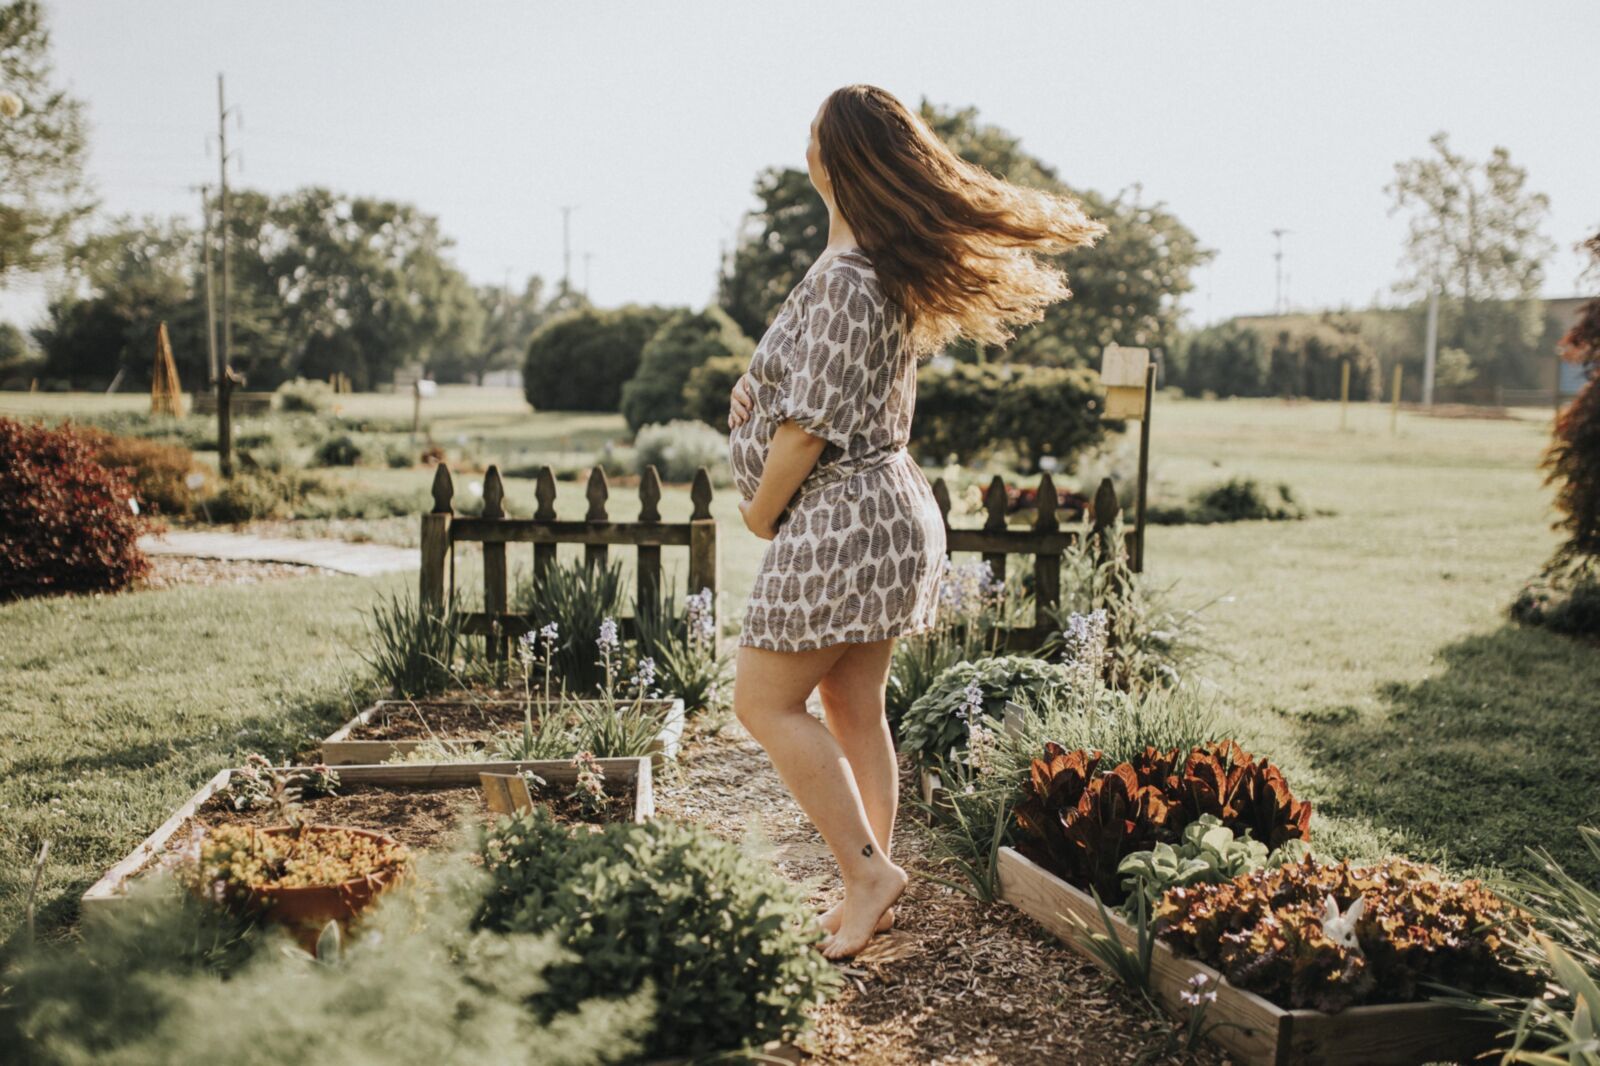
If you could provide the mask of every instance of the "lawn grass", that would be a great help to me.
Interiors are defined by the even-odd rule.
[[[1389,435],[1387,409],[1358,404],[1341,432],[1337,404],[1173,401],[1156,400],[1152,472],[1162,492],[1181,493],[1238,475],[1288,483],[1319,516],[1302,521],[1151,528],[1147,540],[1150,579],[1183,603],[1205,604],[1206,637],[1219,653],[1200,673],[1224,698],[1242,742],[1282,765],[1298,793],[1314,800],[1316,840],[1324,854],[1371,859],[1393,850],[1440,861],[1459,874],[1526,865],[1525,845],[1543,844],[1593,878],[1574,826],[1600,823],[1600,746],[1587,740],[1600,713],[1600,648],[1507,622],[1504,606],[1553,549],[1548,499],[1535,466],[1549,430],[1537,411],[1520,420],[1437,419],[1404,413],[1398,437]],[[28,863],[42,838],[56,842],[43,893],[47,924],[70,918],[77,894],[217,769],[258,748],[282,755],[322,734],[354,705],[344,686],[359,660],[346,644],[362,639],[361,607],[410,578],[328,579],[0,605],[0,801],[9,829],[0,839],[0,931],[20,917]],[[509,462],[519,448],[597,447],[623,432],[616,416],[530,414],[511,405],[493,410],[450,395],[451,416],[507,443],[482,448],[481,460]],[[721,524],[724,613],[736,618],[765,545],[742,529],[733,491],[719,490],[712,507]],[[362,468],[338,474],[385,490],[425,492],[428,472]],[[583,514],[583,484],[562,481],[557,506],[563,517]],[[510,479],[512,513],[532,510],[532,482]],[[631,488],[618,485],[611,514],[625,521],[637,512]],[[665,492],[664,517],[687,518],[687,489]],[[460,587],[473,588],[476,548],[461,549]],[[382,523],[409,538],[417,520],[407,516]],[[532,553],[513,545],[512,568],[530,563]],[[682,553],[668,551],[665,564],[682,575]],[[457,477],[458,501],[480,474]]]

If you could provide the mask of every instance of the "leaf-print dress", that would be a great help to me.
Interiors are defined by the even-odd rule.
[[[764,556],[747,604],[740,644],[781,651],[810,650],[844,642],[868,642],[922,631],[933,625],[946,542],[943,520],[927,480],[906,449],[915,405],[916,362],[905,350],[907,318],[884,294],[868,257],[857,248],[820,261],[790,294],[754,351],[749,369],[755,399],[751,417],[730,434],[730,460],[735,485],[746,500],[755,495],[774,429],[787,419],[827,442],[816,465],[784,512]]]

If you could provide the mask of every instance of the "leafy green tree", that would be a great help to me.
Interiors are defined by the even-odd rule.
[[[1232,321],[1190,334],[1179,347],[1177,362],[1182,387],[1190,396],[1209,392],[1219,396],[1258,396],[1265,395],[1269,356],[1257,330],[1243,328]]]
[[[1024,471],[1034,470],[1043,455],[1055,456],[1064,469],[1071,469],[1079,453],[1103,440],[1106,431],[1122,425],[1101,421],[1102,396],[1097,377],[1087,369],[958,363],[945,370],[931,365],[921,368],[918,378],[918,409],[912,432],[912,449],[924,462],[943,463],[951,456],[964,463],[1002,451],[1010,451]]]
[[[27,387],[28,382],[40,369],[38,353],[30,343],[26,334],[12,323],[0,321],[0,388],[14,389]]]
[[[623,385],[637,372],[643,347],[673,312],[668,308],[631,304],[615,309],[580,308],[560,314],[547,321],[532,337],[524,365],[524,390],[530,405],[541,410],[618,411]]]
[[[551,304],[547,302],[543,278],[533,276],[528,278],[520,293],[508,287],[490,285],[478,288],[478,298],[484,312],[484,322],[477,351],[467,365],[467,373],[480,383],[486,373],[518,367],[533,334],[552,313]],[[439,373],[440,380],[459,380],[447,374]]]
[[[1048,308],[1043,320],[1022,330],[1004,352],[978,352],[968,342],[952,346],[949,354],[963,361],[1000,361],[1061,366],[1098,366],[1102,348],[1110,342],[1165,348],[1175,343],[1181,296],[1192,289],[1191,272],[1215,253],[1201,248],[1194,234],[1161,205],[1144,205],[1121,194],[1111,197],[1067,186],[1050,166],[1022,149],[1020,140],[997,126],[979,123],[976,108],[947,111],[922,100],[920,116],[958,155],[1014,183],[1078,196],[1092,216],[1107,222],[1111,231],[1095,246],[1056,257],[1069,276],[1075,298]],[[827,212],[802,169],[770,168],[759,174],[754,191],[760,205],[745,217],[743,232],[719,279],[719,303],[750,337],[761,337],[784,298],[827,244]]]
[[[1391,212],[1408,211],[1409,218],[1398,291],[1423,297],[1437,284],[1441,298],[1441,344],[1475,354],[1485,385],[1526,386],[1533,366],[1527,350],[1538,342],[1542,324],[1537,297],[1544,278],[1545,264],[1555,245],[1540,230],[1549,210],[1548,196],[1529,190],[1527,170],[1513,163],[1507,149],[1496,146],[1484,162],[1470,159],[1450,149],[1447,134],[1440,132],[1429,139],[1434,154],[1396,163],[1394,180],[1385,188],[1391,199]]]
[[[749,359],[739,356],[720,356],[709,359],[692,370],[688,376],[682,394],[684,417],[697,419],[723,432],[728,432],[729,399],[731,390],[747,368]]]
[[[1268,389],[1272,395],[1330,400],[1341,396],[1343,364],[1350,365],[1350,398],[1360,400],[1376,399],[1382,385],[1377,355],[1358,332],[1339,330],[1325,323],[1314,326],[1279,330],[1273,338],[1269,352]]]
[[[621,396],[621,410],[633,432],[647,424],[671,422],[688,416],[683,394],[690,375],[695,368],[714,358],[736,356],[747,362],[755,346],[724,311],[714,306],[700,312],[681,312],[665,322],[642,348],[638,372],[624,385]]]
[[[53,264],[70,245],[74,226],[93,209],[83,172],[87,148],[83,103],[54,84],[49,35],[42,5],[35,0],[14,0],[0,5],[0,88],[21,99],[21,113],[13,117],[0,116],[0,287],[15,273],[36,271]]]

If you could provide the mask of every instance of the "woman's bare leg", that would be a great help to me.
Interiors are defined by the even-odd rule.
[[[878,843],[849,763],[831,731],[805,710],[806,698],[828,672],[854,645],[838,645],[813,651],[788,653],[743,646],[739,650],[734,683],[734,713],[765,750],[783,781],[823,837],[838,862],[845,888],[845,900],[839,928],[822,947],[827,958],[838,958],[853,954],[869,941],[879,919],[899,897],[907,881],[905,872],[893,864]]]
[[[892,737],[885,714],[885,692],[892,655],[893,637],[883,641],[851,646],[824,676],[818,686],[828,726],[847,759],[861,795],[870,825],[884,855],[892,857],[892,836],[898,805],[899,775]],[[821,915],[820,924],[830,933],[838,930],[843,911],[842,902]],[[876,928],[881,931],[891,927],[894,917],[892,908],[880,918]]]

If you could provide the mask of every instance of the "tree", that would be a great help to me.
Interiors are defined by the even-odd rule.
[[[531,338],[524,366],[524,391],[530,405],[541,410],[618,411],[623,385],[637,372],[643,346],[672,313],[668,308],[630,304],[616,309],[583,308],[562,313],[547,321]]]
[[[1486,161],[1475,161],[1451,150],[1444,131],[1429,138],[1434,154],[1396,163],[1394,180],[1385,188],[1391,198],[1391,212],[1409,211],[1408,230],[1401,262],[1404,273],[1396,291],[1425,297],[1435,285],[1441,297],[1441,344],[1471,352],[1487,385],[1527,385],[1517,368],[1530,362],[1520,357],[1522,350],[1536,342],[1541,324],[1536,299],[1544,277],[1544,265],[1555,246],[1540,230],[1549,208],[1548,196],[1528,190],[1527,171],[1513,163],[1507,148],[1495,147]]]
[[[1180,348],[1181,384],[1187,394],[1196,395],[1209,392],[1218,396],[1265,396],[1269,357],[1259,331],[1244,328],[1231,321],[1188,335]]]
[[[54,86],[49,37],[41,4],[34,0],[15,0],[0,7],[0,88],[18,96],[23,106],[20,115],[0,118],[0,287],[15,273],[38,271],[58,260],[70,243],[74,226],[94,208],[82,173],[87,150],[83,103]]]
[[[551,314],[551,307],[545,300],[545,285],[541,278],[534,276],[528,278],[521,292],[516,292],[508,287],[486,286],[478,288],[478,299],[484,311],[484,322],[477,350],[469,365],[469,373],[480,383],[488,372],[513,368],[519,364],[533,334]],[[440,375],[441,380],[451,380],[448,376]]]
[[[993,357],[1001,361],[1058,366],[1097,366],[1102,348],[1110,342],[1166,348],[1174,342],[1179,314],[1178,299],[1192,289],[1191,272],[1215,253],[1201,248],[1193,233],[1160,205],[1144,205],[1121,194],[1111,197],[1067,186],[1050,166],[1023,150],[1019,139],[996,126],[979,123],[975,107],[946,112],[922,100],[920,116],[958,155],[1014,183],[1077,196],[1091,215],[1107,222],[1111,231],[1093,248],[1081,248],[1055,258],[1068,274],[1075,298],[1048,308],[1042,321],[1019,330],[1013,343],[1002,352],[979,353],[967,342],[953,346],[949,354],[964,362]],[[826,245],[828,220],[825,207],[802,170],[770,168],[759,175],[754,193],[761,204],[746,216],[741,236],[719,280],[719,303],[750,337],[761,337],[781,302]]]
[[[723,432],[728,432],[729,398],[732,389],[747,368],[748,359],[737,356],[722,356],[710,359],[695,368],[688,376],[682,394],[685,417],[697,419]]]
[[[638,373],[623,386],[620,409],[634,432],[645,424],[662,423],[689,417],[684,395],[689,376],[699,366],[714,358],[734,356],[747,363],[755,346],[724,311],[714,306],[697,313],[681,312],[665,322],[642,348]]]

